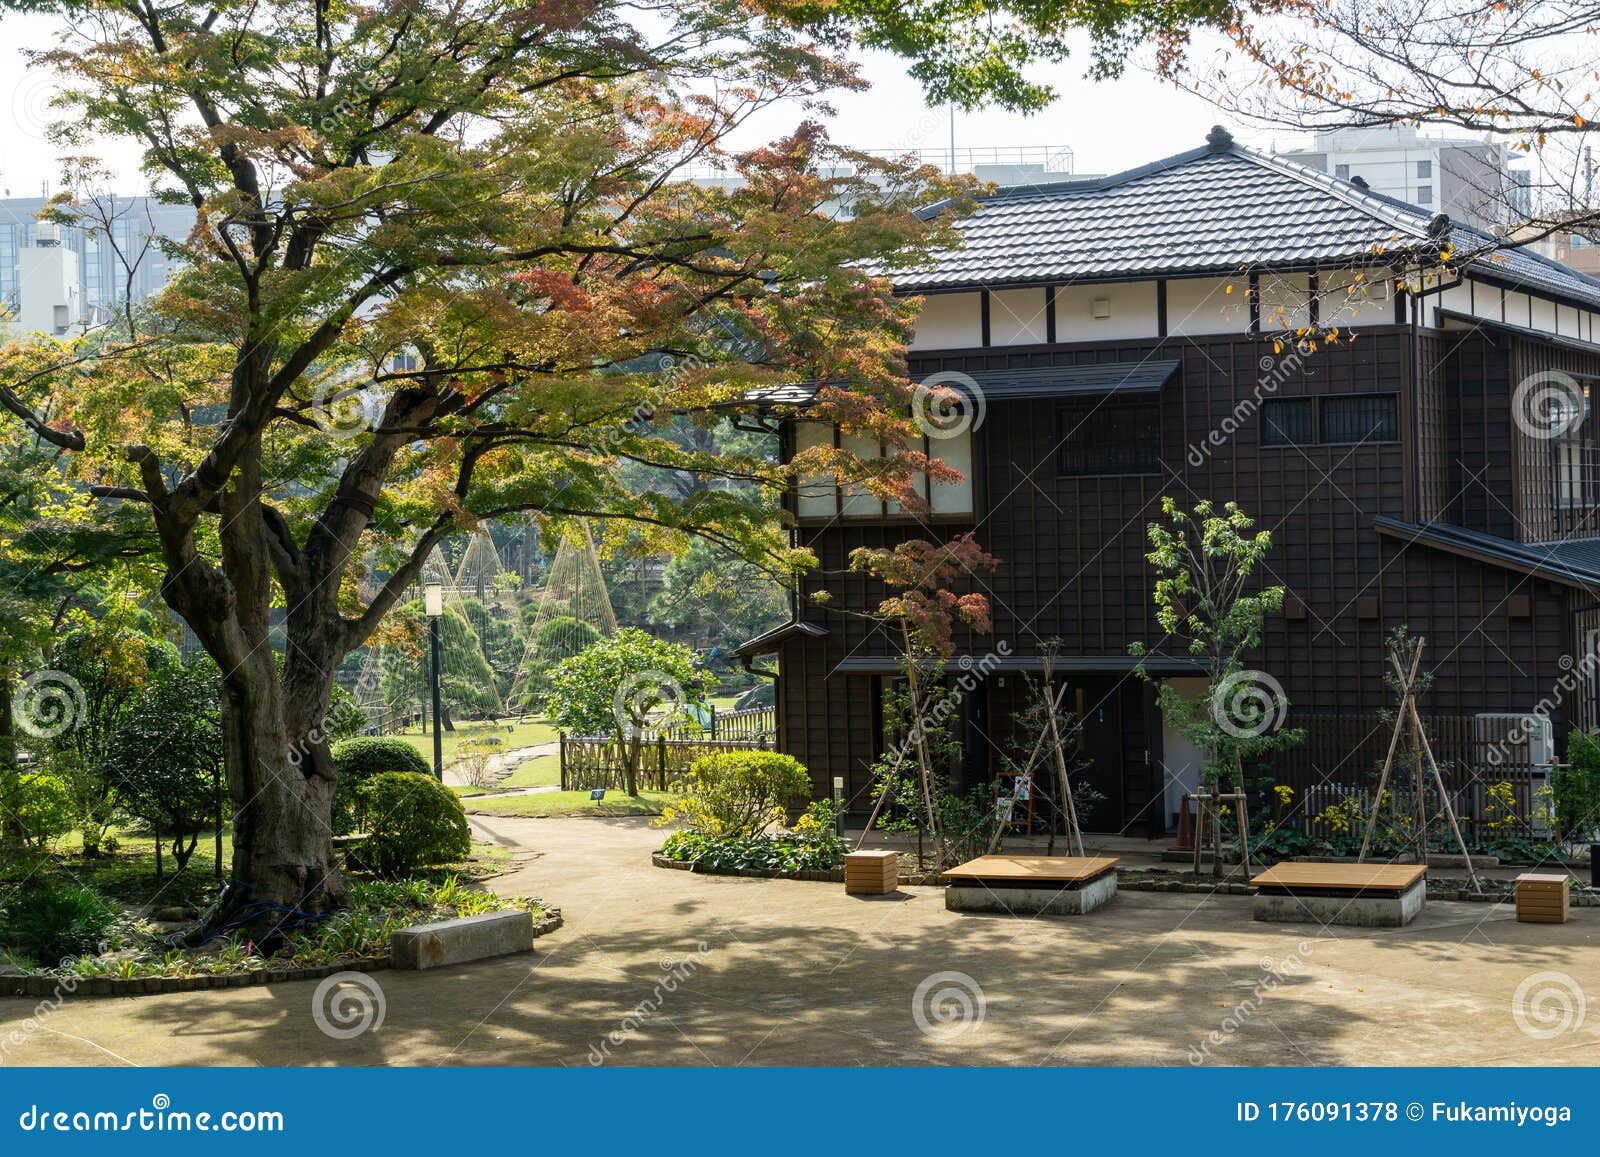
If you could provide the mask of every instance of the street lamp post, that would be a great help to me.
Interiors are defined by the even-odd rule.
[[[443,608],[442,603],[443,589],[441,583],[429,583],[424,585],[424,610],[430,621],[431,653],[431,681],[434,740],[434,770],[437,779],[442,783],[443,771],[441,717],[441,676],[440,672],[441,654],[440,620]]]

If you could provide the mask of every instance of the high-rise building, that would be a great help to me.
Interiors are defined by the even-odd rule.
[[[1282,157],[1343,180],[1362,180],[1371,190],[1430,211],[1446,213],[1455,221],[1490,231],[1512,225],[1527,212],[1528,187],[1526,173],[1510,168],[1509,151],[1504,145],[1478,140],[1424,136],[1413,126],[1379,126],[1341,129],[1316,134],[1311,148],[1283,152]]]
[[[42,332],[60,336],[105,322],[115,308],[128,301],[138,304],[161,290],[173,272],[172,260],[155,239],[184,240],[196,217],[190,206],[165,204],[148,197],[105,197],[94,214],[99,223],[64,226],[38,219],[49,202],[46,197],[0,198],[0,302],[9,314],[8,327],[12,332]]]

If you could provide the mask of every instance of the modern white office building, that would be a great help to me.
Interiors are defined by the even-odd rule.
[[[161,237],[182,240],[192,228],[195,212],[187,206],[164,204],[147,197],[108,198],[101,207],[101,226],[62,226],[38,219],[48,200],[42,197],[0,199],[0,301],[7,314],[6,327],[13,333],[41,332],[60,337],[106,321],[112,311],[126,301],[140,303],[159,291],[172,274],[171,258],[154,239]]]
[[[1527,214],[1527,174],[1511,167],[1509,151],[1504,145],[1472,139],[1426,136],[1411,126],[1381,126],[1342,129],[1316,134],[1311,147],[1281,153],[1285,158],[1337,178],[1364,182],[1371,190],[1428,210],[1446,213],[1455,221],[1489,230],[1506,227]]]

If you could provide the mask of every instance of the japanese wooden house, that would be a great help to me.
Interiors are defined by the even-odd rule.
[[[1306,814],[1373,774],[1387,741],[1384,637],[1397,624],[1426,637],[1431,684],[1422,709],[1472,813],[1474,779],[1512,779],[1526,808],[1539,772],[1571,727],[1595,723],[1594,654],[1600,640],[1600,520],[1595,423],[1587,419],[1591,384],[1600,380],[1600,282],[1524,250],[1486,251],[1491,239],[1354,184],[1243,149],[1219,128],[1201,148],[1103,179],[1003,190],[985,198],[964,225],[965,246],[896,281],[897,292],[925,297],[908,364],[914,381],[956,371],[977,388],[970,430],[927,445],[964,473],[964,483],[934,487],[923,519],[814,479],[792,497],[793,537],[822,560],[803,592],[830,591],[831,606],[799,598],[793,622],[744,645],[743,656],[777,655],[778,746],[808,765],[820,796],[842,776],[852,814],[870,806],[871,763],[883,748],[882,689],[897,674],[897,649],[882,626],[843,611],[875,608],[884,588],[846,570],[852,548],[970,531],[1003,565],[981,584],[994,604],[993,635],[962,637],[962,653],[984,676],[963,702],[968,783],[988,782],[1045,641],[1060,640],[1089,780],[1107,798],[1085,821],[1092,830],[1159,836],[1172,830],[1182,795],[1198,784],[1197,754],[1158,717],[1153,686],[1133,675],[1130,641],[1157,643],[1145,533],[1162,499],[1236,501],[1274,536],[1267,579],[1287,588],[1287,604],[1250,663],[1280,683],[1307,741],[1274,767]],[[784,451],[840,435],[799,411],[783,423]],[[1149,669],[1189,694],[1202,684],[1184,657],[1158,652]],[[1297,347],[1301,327],[1338,330],[1337,340]]]

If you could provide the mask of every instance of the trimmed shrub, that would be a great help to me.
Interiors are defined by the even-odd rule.
[[[353,852],[360,865],[384,876],[404,876],[422,866],[460,861],[470,854],[470,831],[462,804],[455,794],[428,774],[409,772],[382,772],[364,781],[357,792],[359,818],[371,833]]]
[[[391,738],[358,737],[341,741],[332,747],[330,754],[336,768],[337,782],[333,804],[333,830],[336,835],[348,834],[356,829],[355,813],[357,794],[362,784],[374,776],[390,772],[401,772],[432,776],[432,767],[416,749],[404,741]]]
[[[0,768],[0,828],[14,830],[26,846],[42,847],[71,831],[75,824],[76,804],[69,786],[57,777],[46,774],[20,772],[10,768]]]
[[[31,958],[42,967],[54,967],[63,960],[96,951],[116,919],[116,912],[106,900],[89,888],[39,876],[23,884],[5,907],[0,925],[0,946],[9,952]]]
[[[836,833],[837,813],[831,800],[819,800],[812,803],[796,823],[792,832],[776,835],[740,836],[714,836],[691,830],[675,831],[664,843],[660,853],[670,859],[690,863],[705,870],[754,869],[786,872],[828,871],[842,866],[850,845]]]
[[[690,830],[704,835],[734,838],[753,837],[784,820],[789,804],[810,795],[811,781],[806,768],[790,756],[771,751],[720,752],[692,763],[683,792],[665,808],[657,824],[683,821]]]
[[[849,845],[830,833],[825,837],[812,838],[794,835],[743,837],[714,837],[691,831],[679,831],[668,837],[660,853],[669,859],[690,863],[702,870],[760,870],[784,872],[829,871],[841,867]]]

